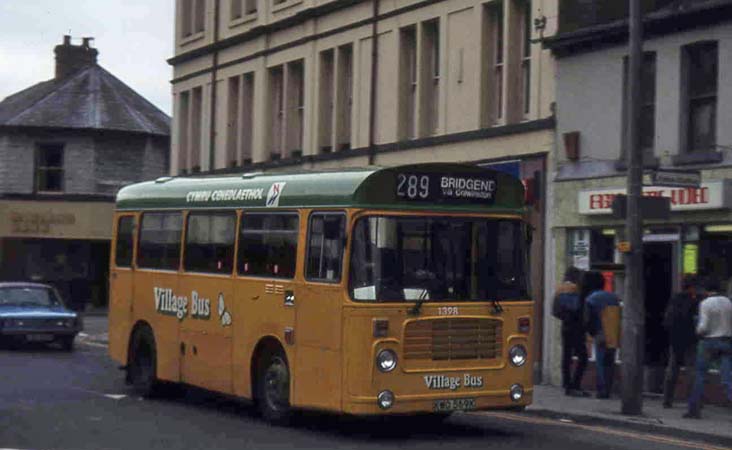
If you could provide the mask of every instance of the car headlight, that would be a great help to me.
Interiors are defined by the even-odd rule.
[[[389,349],[384,349],[379,352],[376,359],[377,366],[380,371],[385,373],[390,372],[396,368],[397,364],[397,356],[395,352]]]
[[[517,367],[521,367],[526,363],[527,359],[527,352],[526,348],[522,345],[516,345],[510,348],[509,355],[509,359],[512,365]]]

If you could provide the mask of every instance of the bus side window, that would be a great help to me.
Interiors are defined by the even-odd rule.
[[[178,270],[179,266],[182,228],[182,214],[178,212],[153,212],[144,213],[142,217],[137,259],[138,267],[155,269]]]
[[[119,218],[118,223],[115,250],[115,265],[118,267],[131,267],[133,255],[133,236],[135,224],[135,218],[132,216],[124,216]]]
[[[345,240],[345,216],[341,214],[328,214],[316,213],[311,215],[308,242],[306,276],[308,280],[337,283],[341,280],[342,263]]]
[[[298,215],[289,213],[275,213],[271,214],[255,213],[243,213],[241,222],[237,269],[239,275],[267,277],[274,278],[293,278],[295,274],[299,224]]]
[[[186,233],[184,267],[186,271],[209,273],[231,274],[233,267],[235,234],[236,230],[236,214],[232,212],[193,212],[188,215]]]

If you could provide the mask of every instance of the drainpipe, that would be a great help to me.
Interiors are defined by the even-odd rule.
[[[373,9],[372,18],[372,30],[371,34],[372,40],[371,76],[369,122],[368,164],[372,166],[375,162],[376,143],[375,145],[375,135],[377,86],[378,60],[378,38],[377,29],[379,9],[379,0],[372,0]]]
[[[217,94],[217,82],[218,60],[218,50],[214,50],[212,63],[211,94],[210,120],[209,141],[209,171],[214,170],[215,164],[215,158],[216,116]],[[218,42],[219,38],[219,22],[220,0],[214,0],[214,13],[213,40],[214,44]]]

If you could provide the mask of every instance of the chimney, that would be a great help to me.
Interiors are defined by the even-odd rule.
[[[63,44],[56,46],[54,50],[56,62],[55,77],[58,80],[66,77],[86,67],[97,64],[98,50],[90,46],[90,42],[94,39],[90,37],[83,38],[83,44],[79,46],[72,45],[70,35],[65,35],[63,39]]]

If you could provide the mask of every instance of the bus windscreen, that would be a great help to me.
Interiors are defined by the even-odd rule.
[[[350,275],[350,292],[352,300],[385,302],[404,301],[499,301],[528,299],[527,275],[528,271],[525,228],[521,221],[483,218],[443,217],[369,216],[358,220],[352,236]]]

